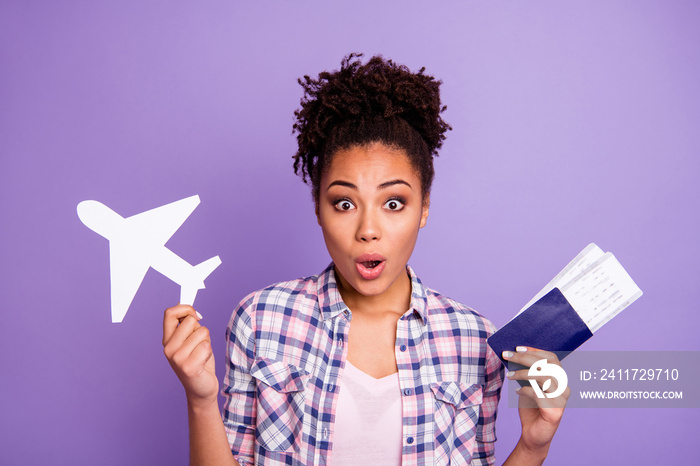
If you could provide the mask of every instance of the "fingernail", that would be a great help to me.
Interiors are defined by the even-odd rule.
[[[509,378],[513,377],[515,374],[515,372],[513,371],[508,371],[506,375]]]
[[[513,356],[514,353],[510,351],[505,351],[502,353],[503,357],[503,358],[507,359]]]
[[[199,320],[203,319],[203,316],[197,311],[195,311],[197,316]]]
[[[519,352],[525,352],[527,351],[527,347],[522,346],[518,346],[517,348],[516,346],[516,351]]]

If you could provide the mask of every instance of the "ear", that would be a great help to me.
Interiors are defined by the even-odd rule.
[[[315,202],[315,213],[317,220],[318,225],[321,226],[320,216],[319,209],[319,204],[317,199]]]
[[[431,195],[427,194],[424,200],[423,204],[422,213],[420,221],[419,227],[422,228],[426,225],[429,212],[430,200],[430,196]]]

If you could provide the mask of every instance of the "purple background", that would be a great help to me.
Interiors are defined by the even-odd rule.
[[[583,348],[591,350],[698,350],[699,221],[700,63],[700,4],[693,1],[482,2],[340,2],[4,1],[0,5],[0,282],[2,309],[0,348],[0,464],[187,464],[187,429],[184,393],[161,352],[161,311],[178,300],[179,286],[150,270],[122,324],[110,322],[108,242],[80,224],[75,206],[84,199],[97,199],[126,217],[198,193],[203,202],[167,245],[192,264],[219,254],[224,263],[210,276],[195,303],[212,331],[219,372],[223,373],[224,329],[232,309],[246,293],[277,281],[320,272],[329,262],[307,189],[292,173],[292,118],[302,93],[295,78],[336,67],[347,52],[381,53],[414,69],[424,66],[442,80],[446,119],[454,127],[438,159],[429,220],[410,263],[427,285],[476,308],[500,327],[591,240],[616,254],[646,295],[596,334]],[[566,414],[550,451],[550,464],[687,464],[696,458],[698,410],[570,410]],[[498,422],[498,459],[502,463],[521,433],[517,413],[503,401]]]

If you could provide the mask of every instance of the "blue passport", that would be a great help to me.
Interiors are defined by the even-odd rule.
[[[524,367],[514,367],[502,358],[503,351],[515,351],[515,346],[527,346],[554,352],[562,359],[594,335],[558,288],[554,288],[524,311],[519,314],[486,340],[489,345],[510,370],[516,370]]]

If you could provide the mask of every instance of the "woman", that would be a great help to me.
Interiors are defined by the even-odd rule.
[[[345,58],[339,71],[299,80],[305,91],[294,127],[300,145],[294,161],[294,171],[311,184],[316,213],[332,263],[319,275],[273,285],[247,296],[233,313],[227,332],[227,368],[222,392],[226,398],[222,422],[217,403],[218,388],[208,330],[199,323],[201,317],[192,307],[179,305],[165,311],[163,351],[187,391],[192,464],[494,464],[496,411],[505,368],[485,342],[495,329],[489,321],[471,309],[425,287],[407,264],[421,229],[427,223],[434,159],[449,127],[440,116],[439,80],[375,56],[364,65],[356,54]],[[568,394],[556,399],[537,400],[531,387],[520,389],[521,438],[505,464],[542,464],[562,415]],[[558,364],[556,355],[531,348],[521,348],[503,357],[528,367],[542,357]],[[527,370],[507,373],[511,379],[527,379]]]

